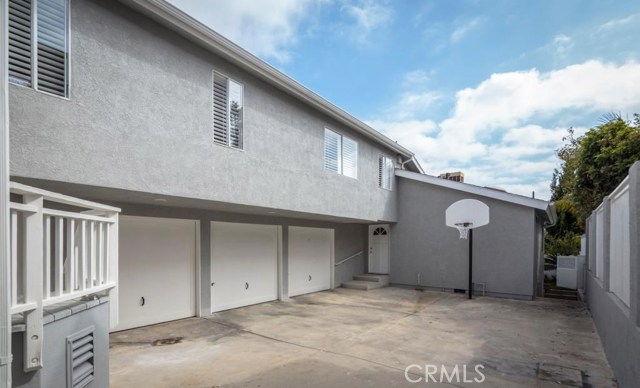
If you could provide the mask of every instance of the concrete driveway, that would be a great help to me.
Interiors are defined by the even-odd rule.
[[[581,303],[555,300],[519,301],[482,297],[470,301],[460,294],[425,292],[391,287],[369,291],[339,289],[294,298],[286,302],[274,302],[217,313],[205,318],[192,318],[111,334],[110,365],[111,387],[370,387],[437,386],[538,387],[579,386],[610,387],[615,383],[590,317]]]

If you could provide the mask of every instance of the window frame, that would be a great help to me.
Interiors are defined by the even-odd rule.
[[[246,140],[244,135],[245,129],[244,122],[245,114],[244,116],[245,98],[245,85],[234,78],[230,77],[224,72],[214,69],[212,70],[211,85],[211,108],[213,113],[215,101],[215,78],[216,74],[227,79],[227,99],[226,104],[227,110],[226,114],[227,126],[227,144],[224,144],[215,140],[215,116],[212,115],[212,128],[213,144],[235,150],[240,151],[244,151],[245,149]],[[230,126],[230,100],[229,96],[230,92],[230,82],[233,82],[241,87],[242,91],[242,111],[241,118],[242,126],[240,132],[240,147],[235,147],[231,145]]]
[[[380,154],[378,158],[378,173],[379,171],[378,180],[378,188],[389,191],[393,191],[393,176],[395,176],[394,172],[395,168],[395,164],[393,158],[389,158],[388,156]],[[386,182],[384,178],[384,174],[385,170],[384,170],[387,166],[389,167],[388,174],[388,179],[389,187],[386,187],[384,183]]]
[[[327,126],[324,127],[323,146],[323,164],[324,170],[334,174],[336,174],[353,179],[358,180],[359,160],[359,145],[358,141],[351,137],[346,136],[340,132],[334,130]],[[338,156],[337,165],[338,163],[337,171],[327,168],[327,146],[326,137],[327,131],[338,137]],[[351,141],[355,146],[355,159],[354,176],[348,175],[344,173],[344,139]]]
[[[71,46],[71,0],[65,0],[65,12],[66,22],[65,41],[66,45],[65,60],[65,72],[66,84],[64,96],[38,89],[38,4],[41,0],[32,0],[31,19],[31,77],[30,81],[31,85],[26,85],[12,81],[8,74],[7,77],[8,84],[18,87],[34,90],[39,93],[69,101],[71,93]],[[7,26],[9,21],[9,15],[7,9]],[[7,32],[7,41],[9,36],[9,32]],[[7,7],[10,5],[8,0]],[[7,51],[7,59],[9,54]]]

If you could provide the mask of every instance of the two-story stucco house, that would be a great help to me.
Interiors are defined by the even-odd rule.
[[[492,222],[476,232],[476,277],[489,295],[531,299],[540,292],[544,225],[554,221],[553,207],[543,201],[425,175],[414,154],[163,0],[8,0],[9,52],[10,169],[12,181],[120,208],[117,301],[118,319],[110,330],[121,330],[331,289],[365,272],[387,274],[392,284],[447,290],[466,289],[466,244],[460,242],[456,231],[444,225],[444,209],[460,198],[476,198],[490,205]],[[106,309],[85,320],[68,317],[69,322],[43,334],[62,338],[43,352],[64,352],[63,339],[94,321],[110,319]],[[45,386],[55,374],[45,368],[18,380],[25,386]],[[96,369],[95,386],[108,384],[107,372]],[[96,354],[107,354],[103,344]]]

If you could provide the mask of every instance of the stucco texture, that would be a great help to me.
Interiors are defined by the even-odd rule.
[[[468,240],[460,240],[458,230],[445,226],[445,211],[453,203],[462,199],[478,199],[490,207],[490,223],[473,231],[473,283],[486,283],[486,289],[489,295],[529,299],[534,298],[535,238],[535,211],[531,208],[428,184],[401,177],[398,181],[398,223],[392,227],[391,248],[391,282],[396,284],[417,285],[439,289],[468,289]]]
[[[395,221],[395,195],[378,187],[378,155],[395,156],[393,152],[369,140],[248,73],[118,2],[92,1],[71,2],[70,98],[63,99],[14,85],[10,87],[11,137],[11,174],[15,176],[201,199],[373,221]],[[240,151],[212,143],[212,73],[214,69],[244,84],[244,150]],[[324,170],[323,148],[325,126],[358,141],[358,178],[354,179]]]

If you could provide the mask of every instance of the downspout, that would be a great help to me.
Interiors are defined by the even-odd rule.
[[[0,387],[5,388],[11,387],[12,383],[11,376],[11,365],[12,361],[11,342],[10,279],[9,242],[9,119],[8,96],[8,0],[0,0],[0,19],[2,27],[0,31],[0,157],[1,166],[0,171]]]

